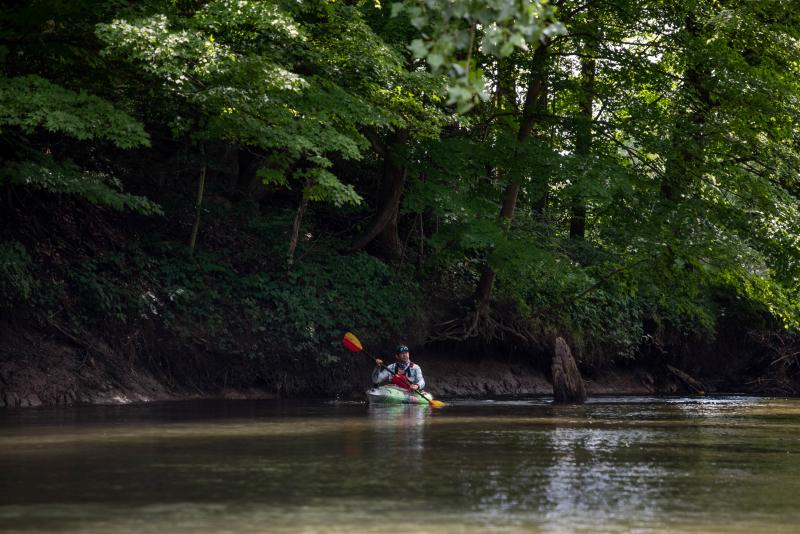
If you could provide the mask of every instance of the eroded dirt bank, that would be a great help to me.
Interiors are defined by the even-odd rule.
[[[369,385],[370,362],[345,353],[341,361],[330,367],[307,365],[294,361],[281,365],[264,365],[252,360],[205,353],[195,347],[173,347],[166,341],[152,344],[132,343],[128,352],[115,351],[98,339],[73,340],[56,332],[45,335],[40,332],[16,329],[5,323],[0,331],[0,407],[29,407],[33,406],[143,402],[195,398],[360,397]],[[484,397],[506,395],[548,395],[553,392],[545,367],[517,359],[466,357],[427,349],[416,351],[414,360],[423,367],[430,391],[439,397]],[[633,395],[694,393],[689,387],[664,367],[654,369],[639,365],[618,365],[610,368],[583,370],[588,395]],[[769,383],[752,379],[736,389],[707,382],[706,392],[775,393],[764,388]]]

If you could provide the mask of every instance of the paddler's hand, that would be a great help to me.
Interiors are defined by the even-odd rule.
[[[375,359],[376,367],[378,367],[379,368],[383,366],[383,362],[381,359],[377,358]]]
[[[415,391],[419,389],[419,385],[417,384],[412,384],[409,386],[411,390],[415,390]]]

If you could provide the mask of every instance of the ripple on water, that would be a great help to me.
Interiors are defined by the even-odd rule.
[[[440,411],[418,406],[373,407],[360,403],[246,403],[167,405],[64,412],[43,410],[17,418],[0,414],[0,473],[0,527],[1,531],[124,532],[385,532],[387,525],[419,532],[641,531],[646,532],[790,532],[800,519],[796,497],[800,492],[800,406],[796,400],[743,397],[672,399],[610,397],[593,399],[581,406],[553,406],[548,399],[456,400]]]

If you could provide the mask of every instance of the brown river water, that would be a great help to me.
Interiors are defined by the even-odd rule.
[[[553,406],[548,399],[457,400],[438,410],[417,406],[370,406],[364,403],[315,401],[206,401],[117,406],[0,410],[0,532],[172,533],[347,532],[473,533],[498,532],[800,532],[800,400],[733,396],[700,398],[596,398],[581,406]]]

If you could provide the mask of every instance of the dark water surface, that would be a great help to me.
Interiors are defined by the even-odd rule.
[[[597,531],[800,532],[800,400],[739,397],[697,399],[598,398],[583,406],[555,407],[545,399],[506,401],[456,401],[437,411],[417,406],[372,407],[359,403],[252,401],[211,401],[123,406],[32,409],[0,412],[0,532],[347,532],[593,532]]]

